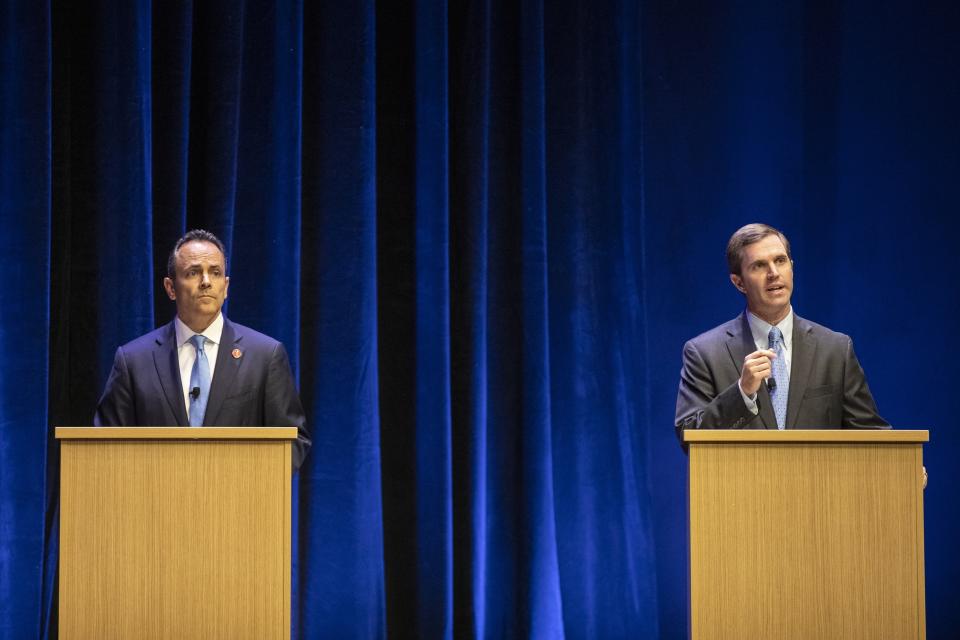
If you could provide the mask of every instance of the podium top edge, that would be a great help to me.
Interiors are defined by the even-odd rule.
[[[297,427],[55,427],[55,438],[61,440],[292,440],[297,438]]]
[[[929,441],[929,430],[848,429],[816,429],[802,430],[798,429],[776,430],[731,429],[684,430],[683,442],[694,443],[921,443]]]

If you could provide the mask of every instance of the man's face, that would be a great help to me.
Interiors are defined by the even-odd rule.
[[[164,287],[169,298],[176,302],[177,313],[181,320],[195,331],[199,332],[205,329],[213,321],[227,297],[229,279],[225,273],[225,257],[216,246],[209,242],[196,240],[185,243],[177,252],[175,260],[175,279],[164,278]]]
[[[781,239],[776,235],[768,235],[759,241],[744,248],[741,264],[741,275],[730,274],[731,282],[746,296],[748,309],[756,315],[772,324],[776,324],[788,314],[793,287],[793,264]]]

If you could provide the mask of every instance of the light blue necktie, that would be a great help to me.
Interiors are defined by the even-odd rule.
[[[210,387],[210,373],[209,364],[204,349],[206,338],[201,335],[194,335],[190,340],[196,350],[196,358],[192,370],[190,380],[190,403],[189,418],[191,427],[197,427],[202,426]],[[199,395],[194,395],[194,389],[199,389]]]
[[[784,356],[782,333],[778,327],[772,327],[768,335],[769,349],[775,352],[776,356],[772,364],[772,376],[775,381],[775,386],[769,392],[776,418],[778,429],[783,430],[785,425],[789,387],[789,374]]]

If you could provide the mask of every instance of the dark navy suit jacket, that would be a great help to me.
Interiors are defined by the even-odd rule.
[[[794,315],[793,350],[785,428],[790,429],[889,428],[889,424],[880,416],[849,337]],[[759,413],[755,416],[746,407],[737,384],[746,355],[756,350],[746,313],[687,342],[683,351],[683,365],[677,401],[675,426],[682,443],[683,429],[721,428],[776,429],[777,423],[766,387],[761,385],[757,398]]]
[[[224,317],[223,329],[204,419],[203,426],[297,426],[298,438],[293,447],[293,467],[299,468],[311,444],[304,413],[292,376],[286,351],[279,341],[241,325],[230,322]],[[189,426],[181,382],[174,321],[117,348],[113,366],[94,418],[95,426]]]

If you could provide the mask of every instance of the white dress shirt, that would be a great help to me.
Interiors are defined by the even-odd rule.
[[[180,374],[185,405],[188,416],[190,409],[190,380],[193,366],[196,359],[196,350],[190,339],[197,334],[176,316],[175,325]],[[213,322],[201,333],[206,338],[204,349],[209,365],[211,384],[213,379],[224,322],[222,313],[218,313]]]
[[[792,355],[792,345],[794,314],[791,306],[787,316],[776,325],[781,330],[783,343],[782,356],[785,361],[788,379],[791,371]],[[773,326],[747,310],[747,317],[756,349],[771,349],[769,342],[769,332]],[[755,416],[759,411],[756,400],[758,394],[748,396],[740,386],[740,391],[746,406]]]

